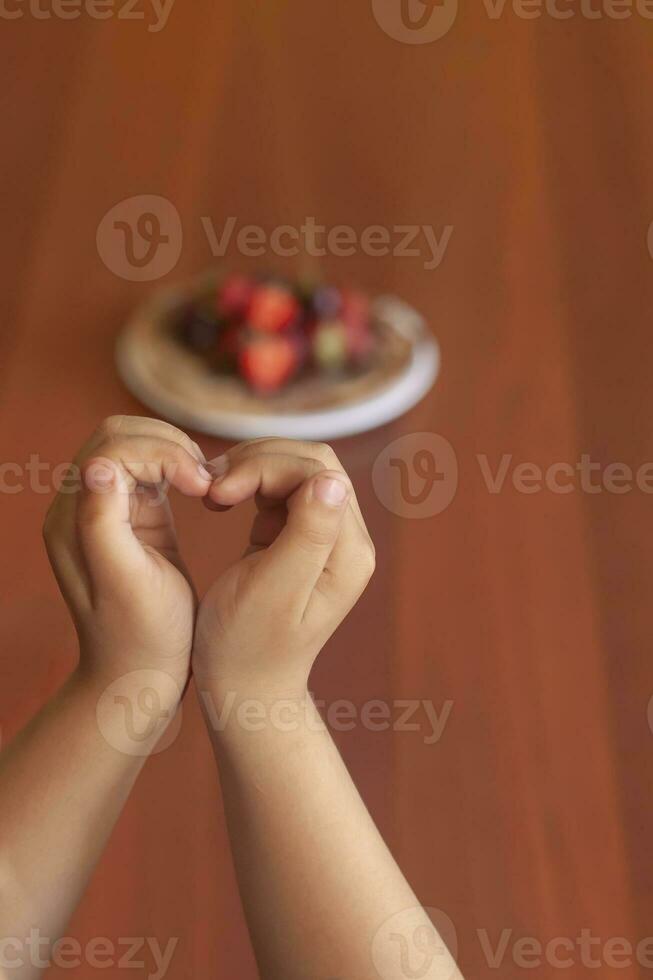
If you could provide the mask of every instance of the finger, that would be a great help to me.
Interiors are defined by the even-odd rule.
[[[75,516],[78,540],[89,574],[91,586],[118,585],[125,580],[125,570],[129,568],[133,576],[144,564],[145,553],[133,530],[131,523],[130,489],[131,485],[128,476],[115,461],[108,458],[94,457],[84,465],[82,473],[82,486],[78,496]]]
[[[43,538],[47,554],[59,587],[71,609],[88,607],[88,592],[86,586],[87,577],[84,573],[84,562],[79,544],[75,536],[68,533],[64,523],[51,507],[46,518],[43,529]]]
[[[94,458],[109,459],[118,465],[127,479],[128,484],[132,487],[138,484],[149,486],[165,485],[174,487],[185,495],[197,497],[204,496],[208,491],[211,481],[211,476],[202,464],[181,445],[172,441],[155,437],[128,436],[109,440],[100,445]]]
[[[76,490],[79,486],[80,467],[103,447],[102,455],[106,454],[108,444],[116,443],[130,435],[162,439],[178,445],[197,460],[198,464],[203,464],[205,460],[200,448],[184,433],[176,427],[157,419],[116,415],[106,418],[77,453],[71,468],[72,478]],[[58,526],[60,532],[71,534],[73,525],[76,506],[76,493],[59,492],[55,498],[48,513],[47,524]]]
[[[177,546],[177,538],[173,514],[167,494],[162,494],[157,486],[138,486],[130,496],[130,523],[133,531],[141,543],[168,553],[175,550]]]
[[[104,421],[78,453],[48,511],[44,526],[43,535],[53,569],[64,594],[73,604],[80,607],[87,603],[90,581],[88,566],[75,526],[83,483],[80,472],[93,453],[93,447],[102,447],[105,452],[121,449],[131,458],[139,454],[147,460],[154,448],[130,443],[128,454],[125,445],[129,433],[145,439],[153,437],[173,448],[172,453],[185,452],[189,459],[183,458],[177,478],[170,478],[171,483],[192,494],[203,494],[209,485],[205,473],[198,482],[192,468],[201,464],[204,458],[198,446],[182,431],[160,420],[123,416],[112,416]],[[133,535],[138,536],[140,542],[156,547],[178,564],[175,529],[167,498],[131,494],[130,504]],[[148,475],[156,479],[157,474],[148,466]],[[176,460],[172,459],[167,472],[169,476]],[[144,477],[142,467],[137,476]]]
[[[84,467],[75,516],[79,546],[87,571],[93,605],[95,590],[108,586],[112,589],[129,588],[135,574],[146,570],[146,563],[155,552],[162,554],[186,575],[186,570],[177,552],[175,531],[167,500],[157,502],[156,508],[148,507],[147,500],[154,493],[154,489],[135,494],[131,490],[129,475],[114,461],[107,457],[91,459]]]
[[[140,487],[130,497],[130,521],[133,532],[141,544],[157,551],[165,556],[169,562],[176,566],[188,580],[192,584],[188,570],[180,554],[174,517],[167,494],[162,497],[158,487]]]
[[[223,505],[219,504],[212,500],[208,493],[202,500],[204,507],[210,511],[219,512],[223,512],[227,511],[231,509],[231,505]]]
[[[315,587],[330,559],[339,537],[351,488],[349,481],[341,472],[320,470],[318,474],[303,482],[293,495],[288,504],[288,516],[285,526],[276,539],[260,556],[255,572],[256,582],[273,606],[277,604],[287,605],[290,597],[295,614],[301,619]]]
[[[205,457],[199,445],[190,438],[185,432],[173,425],[162,420],[145,417],[118,415],[114,415],[104,419],[100,425],[80,451],[78,455],[80,463],[95,454],[99,446],[108,441],[129,436],[136,436],[163,439],[178,444],[201,463],[206,463]]]
[[[317,460],[279,454],[259,454],[234,460],[233,464],[226,473],[211,484],[207,497],[215,504],[223,507],[235,505],[256,497],[262,507],[265,500],[277,503],[288,498],[305,480],[326,468]]]
[[[177,443],[151,438],[127,437],[103,444],[106,455],[92,457],[82,466],[82,486],[78,497],[75,517],[80,547],[93,584],[107,579],[115,585],[128,569],[132,572],[145,557],[144,546],[149,546],[166,555],[174,555],[176,548],[176,535],[165,493],[170,485],[193,497],[206,494],[210,480],[207,473],[203,477],[196,459]],[[142,493],[142,486],[150,488],[150,492]]]
[[[249,458],[261,453],[268,454],[298,455],[303,458],[310,458],[315,459],[322,463],[325,468],[346,472],[334,450],[331,446],[325,443],[270,437],[264,437],[246,441],[233,447],[222,456],[206,465],[213,473],[216,466],[224,472],[237,459]],[[350,505],[358,520],[364,533],[369,537],[365,523],[355,492],[351,490]]]
[[[261,513],[277,509],[277,521],[281,513],[281,527],[285,524],[286,516],[280,507],[305,481],[324,472],[323,464],[317,460],[279,454],[266,454],[260,452],[235,459],[223,477],[214,482],[210,491],[211,499],[222,505],[235,505],[254,497]],[[319,586],[322,592],[336,608],[348,608],[349,596],[354,591],[358,597],[369,580],[374,559],[374,549],[366,530],[362,527],[351,507],[345,506],[341,532],[329,557],[328,573]],[[257,518],[254,523],[250,545],[255,547],[268,546],[279,536],[281,528],[276,533],[273,525]],[[352,492],[349,478],[340,470],[335,470],[350,488],[348,500]]]

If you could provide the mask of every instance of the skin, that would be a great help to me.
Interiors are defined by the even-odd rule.
[[[63,934],[146,757],[163,731],[160,726],[137,748],[141,755],[130,754],[123,706],[108,698],[101,732],[95,710],[108,686],[120,679],[120,696],[136,700],[143,686],[156,697],[161,714],[172,718],[188,678],[195,608],[194,593],[181,561],[168,500],[155,504],[150,493],[136,493],[140,480],[152,488],[166,475],[181,492],[202,498],[210,487],[210,477],[201,473],[198,450],[187,436],[164,423],[119,417],[108,419],[81,450],[75,461],[82,474],[80,492],[59,492],[45,520],[44,539],[57,580],[71,612],[79,639],[79,665],[62,689],[0,757],[0,935],[23,941],[33,926],[52,941]],[[9,960],[23,959],[23,968],[11,970],[11,975],[29,979],[42,973],[29,954],[13,948],[6,953]],[[108,487],[100,484],[108,475],[113,480]],[[47,960],[48,950],[43,947],[39,956]]]
[[[415,967],[430,966],[418,975],[434,980],[452,980],[461,976],[374,825],[331,738],[308,694],[308,675],[319,652],[362,593],[374,569],[374,549],[349,480],[329,446],[262,439],[234,448],[217,467],[224,472],[212,485],[208,499],[210,507],[234,506],[254,496],[258,507],[245,557],[220,576],[199,605],[192,666],[217,758],[236,873],[261,975],[268,980],[334,978],[402,980],[406,975],[401,960],[402,939]],[[321,499],[321,488],[334,479],[343,492],[341,501]],[[256,725],[243,723],[236,707],[256,704]],[[421,935],[438,950],[426,960],[414,944]],[[216,710],[220,717],[229,698],[236,706],[224,724],[215,727]]]
[[[79,492],[60,492],[44,526],[48,554],[78,631],[79,665],[62,689],[0,758],[0,935],[25,938],[35,923],[44,937],[61,937],[144,761],[171,724],[192,669],[218,763],[238,883],[261,975],[271,980],[404,978],[401,944],[423,964],[423,936],[439,948],[422,978],[452,980],[460,975],[378,833],[308,693],[308,677],[316,656],[363,591],[374,569],[374,550],[349,480],[329,446],[263,439],[239,445],[207,469],[199,448],[178,429],[155,420],[119,417],[107,420],[76,457],[82,476]],[[198,605],[179,550],[164,484],[204,501],[208,509],[220,511],[254,498],[258,510],[244,556],[221,574]],[[126,707],[145,695],[156,706],[155,723],[136,741],[126,722]],[[10,976],[37,977],[41,969],[28,962]],[[246,722],[253,703],[257,722]]]

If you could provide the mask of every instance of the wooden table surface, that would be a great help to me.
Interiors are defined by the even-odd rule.
[[[532,977],[648,977],[653,957],[617,955],[619,936],[635,945],[653,933],[653,739],[646,714],[653,687],[651,652],[651,480],[620,494],[613,462],[637,469],[652,460],[651,399],[653,264],[646,238],[653,216],[652,23],[636,10],[629,19],[585,16],[524,18],[511,6],[465,5],[447,34],[435,42],[409,45],[381,28],[369,2],[177,0],[162,31],[149,31],[154,13],[142,4],[146,20],[38,18],[32,7],[2,24],[4,149],[2,154],[4,321],[0,343],[2,462],[64,462],[104,415],[147,413],[115,377],[113,343],[124,317],[153,285],[116,276],[97,254],[96,231],[107,210],[133,195],[163,195],[180,213],[185,235],[178,266],[161,281],[173,281],[213,262],[202,222],[299,226],[309,215],[325,226],[420,225],[454,229],[439,267],[425,269],[426,256],[328,255],[319,263],[324,275],[402,294],[424,311],[441,343],[444,369],[436,387],[420,406],[389,427],[335,444],[355,482],[378,549],[379,567],[370,590],[322,655],[313,688],[324,701],[427,700],[438,712],[453,701],[440,741],[430,744],[423,713],[417,730],[377,732],[360,727],[336,737],[365,798],[422,901],[446,913],[456,927],[461,965],[469,978],[522,978],[517,939],[567,939],[526,972]],[[76,937],[179,937],[167,980],[256,977],[231,869],[217,783],[197,704],[190,697],[178,740],[148,763],[69,932]],[[12,735],[58,684],[74,660],[74,636],[40,544],[40,525],[49,500],[47,487],[2,494],[1,511],[0,719],[4,739]],[[438,433],[454,447],[459,473],[457,495],[440,515],[396,515],[374,493],[371,466],[390,441],[413,433]],[[249,514],[208,515],[191,501],[179,500],[179,523],[200,589],[241,547]],[[569,493],[513,479],[518,464],[580,464],[589,456],[592,483],[554,471]],[[226,257],[235,268],[272,264],[296,272],[297,259],[246,259],[232,247]],[[602,941],[591,946],[595,969],[576,942],[583,930]],[[487,489],[502,460],[506,478],[498,493]],[[501,941],[505,955],[498,972],[488,957]],[[201,436],[206,455],[216,455],[224,444]],[[90,977],[89,966],[52,975]],[[573,966],[561,971],[552,956],[572,957]]]

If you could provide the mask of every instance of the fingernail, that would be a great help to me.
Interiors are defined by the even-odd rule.
[[[348,488],[346,484],[340,480],[330,477],[321,477],[316,480],[314,492],[317,498],[323,503],[331,507],[338,507],[342,505],[348,494]]]
[[[199,463],[198,466],[198,471],[201,477],[208,482],[211,482],[213,478],[211,474],[208,470],[203,464]]]
[[[206,466],[213,480],[223,477],[229,469],[229,461],[227,455],[223,454],[207,462]]]
[[[206,462],[206,458],[201,448],[197,442],[193,441],[192,445],[195,451],[195,455],[197,459],[200,463],[205,464]]]

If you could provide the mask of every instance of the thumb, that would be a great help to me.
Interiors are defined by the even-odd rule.
[[[77,531],[82,552],[87,562],[90,576],[97,583],[115,581],[117,575],[123,576],[127,564],[133,566],[142,557],[142,549],[132,530],[130,518],[130,486],[128,478],[119,465],[111,459],[96,457],[89,460],[82,468],[82,484],[77,503],[76,516]]]
[[[274,604],[278,600],[287,602],[290,595],[294,606],[300,607],[303,614],[312,593],[324,570],[338,538],[351,490],[351,486],[345,474],[340,471],[323,470],[303,483],[287,502],[288,514],[286,525],[275,540],[260,557],[256,573],[259,584]]]

